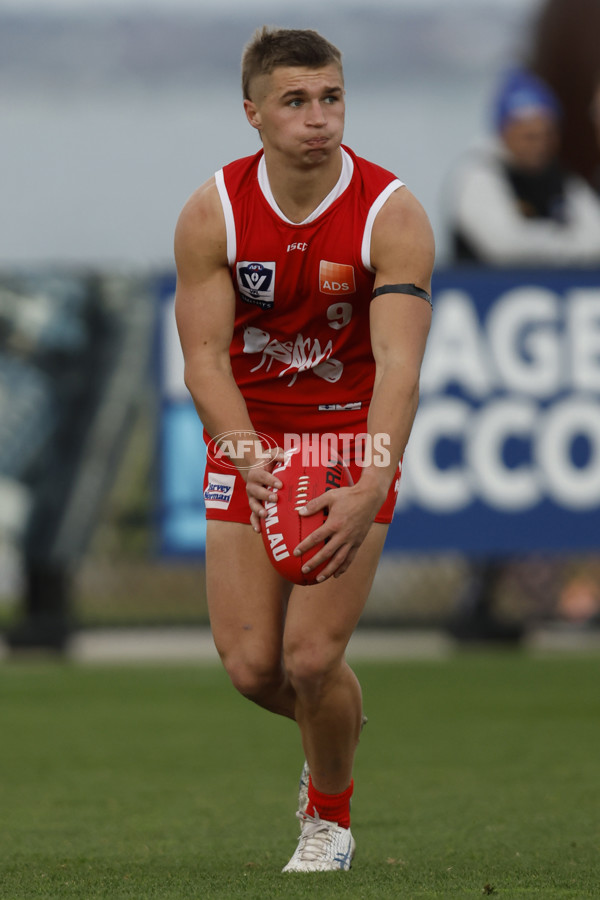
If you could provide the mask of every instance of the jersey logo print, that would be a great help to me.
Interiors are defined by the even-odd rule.
[[[321,260],[319,271],[319,288],[320,292],[331,295],[349,294],[355,292],[356,288],[354,272],[354,267],[350,265],[337,263]]]
[[[219,473],[208,472],[208,484],[204,491],[204,499],[206,508],[218,508],[227,509],[231,501],[235,485],[235,475]]]
[[[273,309],[274,304],[274,286],[276,262],[253,262],[243,261],[237,263],[236,268],[238,288],[243,301],[259,306],[263,310]]]
[[[267,332],[252,326],[247,326],[244,331],[244,353],[261,355],[260,362],[250,371],[254,372],[264,366],[269,372],[275,360],[282,364],[277,377],[283,377],[291,373],[288,386],[293,386],[299,373],[310,370],[319,377],[331,383],[335,383],[341,378],[344,366],[342,362],[331,357],[333,346],[330,339],[323,349],[318,338],[306,338],[298,332],[294,341],[281,342],[273,337]]]

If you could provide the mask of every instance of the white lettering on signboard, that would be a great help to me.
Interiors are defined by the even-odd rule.
[[[489,355],[487,344],[472,300],[465,291],[449,290],[441,293],[437,302],[421,376],[421,390],[423,394],[440,392],[450,385],[456,385],[467,394],[476,398],[485,397],[495,385],[497,378],[492,368],[493,361]]]
[[[508,438],[516,438],[526,442],[534,428],[537,409],[533,402],[524,398],[512,398],[494,401],[485,406],[479,414],[470,418],[465,451],[465,462],[473,472],[478,496],[487,504],[501,510],[515,512],[529,508],[537,504],[541,498],[540,474],[530,462],[513,468],[506,467],[503,458],[503,448]]]
[[[490,311],[486,327],[489,351],[493,354],[503,387],[508,390],[542,398],[555,394],[562,386],[561,381],[565,373],[563,355],[565,351],[565,341],[560,338],[562,301],[550,290],[539,288],[519,288],[507,293]]]
[[[461,509],[471,501],[474,493],[470,474],[464,466],[452,466],[442,469],[437,465],[435,453],[438,442],[444,439],[462,446],[471,410],[470,405],[462,400],[452,398],[427,400],[420,409],[409,441],[410,466],[403,466],[402,484],[398,501],[400,505],[412,496],[417,503],[434,512],[450,513]]]
[[[547,499],[573,512],[600,508],[600,288],[574,288],[563,297],[545,288],[523,286],[499,296],[482,324],[472,299],[465,290],[440,291],[422,374],[421,403],[408,446],[399,506],[414,502],[432,513],[456,513],[478,500],[503,512],[523,512]],[[506,446],[514,440],[524,449],[518,463],[506,464]],[[439,449],[444,443],[454,448],[443,465],[438,461]],[[576,459],[573,450],[578,441],[586,450]]]
[[[592,509],[600,505],[600,410],[598,398],[569,397],[550,408],[540,423],[537,445],[537,457],[546,480],[548,494],[556,503],[574,511]],[[589,449],[586,466],[574,465],[571,458],[571,447],[577,438],[584,438]]]
[[[600,392],[600,289],[574,289],[567,295],[566,302],[569,312],[567,320],[567,345],[570,351],[572,370],[572,385],[575,390]]]

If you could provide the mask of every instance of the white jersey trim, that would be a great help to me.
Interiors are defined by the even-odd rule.
[[[353,160],[345,150],[341,147],[342,157],[342,169],[338,181],[332,190],[312,213],[300,223],[293,222],[284,215],[274,199],[269,182],[264,156],[259,160],[258,169],[258,180],[261,191],[270,206],[280,219],[291,225],[303,225],[311,223],[321,215],[340,197],[350,184],[354,169]]]
[[[371,243],[372,231],[375,219],[378,213],[391,194],[404,185],[399,179],[395,179],[380,193],[372,205],[367,216],[361,248],[361,260],[365,268],[371,272],[375,271],[371,263]]]
[[[219,169],[215,174],[215,181],[220,198],[225,220],[226,230],[227,249],[228,265],[233,266],[236,260],[237,252],[237,242],[234,216],[231,201],[229,197],[225,183],[223,169]]]

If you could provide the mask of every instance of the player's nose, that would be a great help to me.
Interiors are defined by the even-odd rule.
[[[323,107],[319,100],[315,99],[312,103],[309,104],[307,112],[307,122],[312,125],[321,125],[325,124],[326,120]]]

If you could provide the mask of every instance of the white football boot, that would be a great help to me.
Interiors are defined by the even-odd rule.
[[[349,829],[342,828],[336,823],[321,819],[316,812],[314,818],[303,813],[296,813],[302,824],[297,848],[287,865],[283,868],[282,872],[302,872],[345,871],[350,869],[355,850],[355,842]]]
[[[298,791],[298,812],[299,816],[305,813],[308,803],[308,790],[310,770],[308,763],[305,759],[300,777]]]

